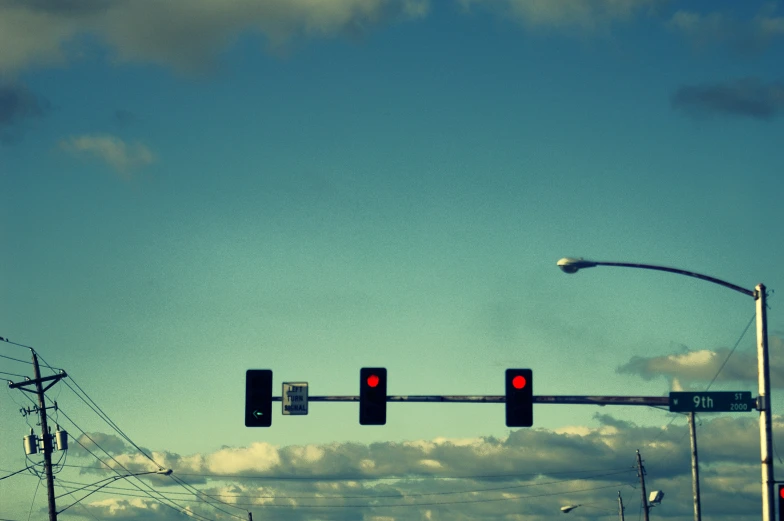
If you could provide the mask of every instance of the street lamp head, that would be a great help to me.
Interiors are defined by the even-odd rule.
[[[581,505],[567,505],[569,506],[564,506],[560,509],[563,513],[567,513],[571,511],[580,506]]]
[[[165,469],[161,468],[156,471],[157,474],[165,475],[167,476],[172,474],[174,470],[170,469]]]
[[[593,267],[597,266],[597,262],[590,261],[580,258],[570,258],[566,257],[561,259],[557,262],[557,266],[564,272],[570,274],[576,273],[579,269]]]

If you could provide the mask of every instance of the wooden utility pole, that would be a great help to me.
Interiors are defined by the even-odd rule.
[[[644,476],[645,472],[642,463],[641,456],[639,450],[636,451],[637,466],[639,478],[640,478],[643,507],[643,511],[644,521],[649,521],[649,506],[647,500],[647,496]]]
[[[701,521],[701,507],[700,498],[699,475],[698,462],[697,443],[695,421],[695,412],[690,412],[688,416],[691,446],[691,456],[692,478],[693,489],[694,517],[695,521]]]
[[[619,513],[620,521],[625,521],[624,518],[624,509],[622,500],[621,493],[619,490],[618,493]]]
[[[67,376],[66,372],[61,370],[59,374],[41,378],[38,358],[34,350],[31,349],[32,355],[34,374],[34,379],[16,383],[9,383],[9,388],[17,388],[23,391],[29,392],[37,395],[38,401],[38,410],[42,431],[41,440],[43,440],[44,467],[47,484],[47,492],[49,516],[49,521],[57,521],[57,513],[55,501],[51,455],[53,448],[53,437],[49,432],[46,412],[45,393],[49,388],[62,378]],[[25,387],[35,385],[35,390],[28,389]],[[51,382],[44,388],[42,382]]]
[[[34,350],[32,354],[34,373],[34,378],[39,407],[39,414],[42,432],[44,463],[44,467],[47,484],[47,492],[49,515],[49,521],[56,521],[57,519],[51,458],[52,446],[52,437],[48,430],[45,399],[44,391],[40,379],[40,370],[37,356]]]

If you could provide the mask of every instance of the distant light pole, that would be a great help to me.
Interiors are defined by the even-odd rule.
[[[771,417],[768,343],[766,301],[766,290],[764,284],[758,284],[753,291],[713,277],[680,269],[655,265],[618,262],[591,261],[580,258],[562,258],[557,263],[558,267],[566,273],[573,274],[581,269],[599,266],[627,267],[669,272],[700,279],[720,285],[754,298],[756,302],[757,347],[759,396],[757,406],[760,413],[760,444],[762,483],[762,521],[773,521],[775,514],[773,498],[774,480],[773,476]]]
[[[586,506],[590,508],[597,508],[590,505],[577,504],[575,505],[569,505],[561,507],[560,509],[562,513],[568,513],[577,508],[582,506]],[[618,510],[620,521],[624,521],[624,509],[620,491],[618,491],[618,496],[619,510]],[[603,508],[598,510],[604,510]]]
[[[173,470],[171,469],[159,469],[157,470],[109,477],[92,484],[87,485],[60,495],[57,498],[77,492],[86,488],[97,485],[105,480],[107,482],[94,489],[84,496],[56,513],[59,514],[80,502],[89,496],[110,484],[120,479],[151,474],[168,475],[172,474]]]

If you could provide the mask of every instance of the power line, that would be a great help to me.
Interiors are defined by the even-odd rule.
[[[71,377],[71,379],[74,383],[84,395],[84,397],[78,393],[66,382],[64,382],[85,404],[119,434],[142,454],[159,468],[163,467],[129,438],[108,416]],[[186,490],[190,487],[198,497],[199,491],[176,477],[170,475],[169,477],[174,481],[178,483]],[[203,502],[212,507],[230,516],[244,520],[244,518],[241,518],[217,506],[205,499]],[[246,512],[246,509],[241,509],[235,506],[217,499],[212,500]],[[47,367],[51,367],[39,354],[39,357]],[[82,431],[83,434],[94,443],[94,441]],[[73,423],[64,412],[62,413]]]
[[[98,521],[96,517],[90,511],[85,505],[80,502],[82,500],[76,500],[71,491],[69,491],[64,487],[58,483],[54,483],[56,484],[54,485],[67,491],[65,492],[72,497],[71,498],[75,500],[74,504],[78,504],[89,516],[97,521]]]
[[[420,480],[455,480],[516,479],[526,476],[552,475],[586,473],[613,471],[624,471],[634,466],[629,467],[620,467],[596,469],[587,469],[563,471],[544,471],[528,473],[524,473],[489,475],[459,475],[455,476],[437,475],[405,476],[352,476],[348,477],[326,476],[278,476],[272,475],[264,476],[200,473],[190,473],[177,471],[178,476],[191,476],[218,479],[228,478],[268,480],[275,481],[383,481]],[[72,467],[89,468],[96,470],[109,470],[95,467],[87,467],[75,465],[67,465]]]
[[[25,375],[24,375],[13,373],[2,371],[0,371],[0,374],[4,374],[9,376],[25,378],[29,378]]]
[[[147,483],[135,476],[131,476],[131,471],[124,466],[97,443],[78,426],[65,412],[61,410],[66,419],[83,435],[117,464],[121,468],[127,472],[130,476],[124,476],[115,469],[109,465],[79,441],[75,436],[73,440],[99,461],[115,472],[118,476],[127,477],[133,477],[152,491],[164,497]],[[128,482],[142,492],[147,494],[150,498],[160,503],[181,513],[185,509],[170,499],[163,497],[170,503],[164,503],[161,499],[157,498],[150,493],[142,489],[133,481],[129,479]],[[202,516],[197,516],[203,519],[209,519]]]
[[[239,497],[259,499],[324,499],[328,500],[347,499],[387,499],[391,498],[398,499],[435,496],[481,493],[542,486],[555,485],[577,481],[587,480],[627,473],[635,469],[630,468],[625,470],[584,477],[554,481],[499,487],[454,491],[446,491],[426,493],[400,494],[389,495],[377,494],[347,496],[343,495],[299,495],[295,496],[234,494],[207,494],[202,492],[202,495],[212,497]],[[116,490],[130,491],[134,490],[126,487],[106,486],[104,488]],[[58,480],[63,483],[91,486],[93,484],[87,484],[65,480]],[[165,493],[171,495],[194,494],[186,492],[172,492]]]
[[[0,354],[0,358],[2,358],[10,360],[17,362],[24,363],[29,365],[33,365],[32,361],[28,361]]]
[[[87,399],[95,405],[94,407],[78,393],[65,381],[66,385],[101,418],[121,435],[125,439],[132,445],[142,454],[160,468],[163,467],[159,464],[130,439],[100,408],[78,384],[74,380],[74,382]],[[67,414],[63,410],[63,415],[94,444],[101,449],[104,453],[108,455],[122,468],[130,474],[130,471],[123,466],[107,452],[101,447],[88,435],[75,424]],[[243,519],[218,507],[206,500],[202,501],[212,507],[231,516],[239,519]],[[39,354],[39,358],[43,361],[46,366],[53,370],[54,370],[48,362]],[[177,479],[173,479],[187,490],[187,485],[183,482]],[[96,457],[98,460],[105,464],[101,459]],[[226,504],[234,508],[238,508],[232,505]],[[222,503],[220,500],[213,500]],[[58,408],[58,412],[62,409]],[[96,407],[100,412],[96,411]],[[143,481],[139,480],[140,482],[144,483]],[[73,381],[72,376],[71,379]]]
[[[33,350],[35,349],[31,346],[26,345],[14,342],[5,337],[0,336],[0,341],[6,342],[6,343],[25,348]]]
[[[729,360],[732,355],[735,351],[741,341],[746,334],[751,325],[754,321],[756,317],[756,312],[750,320],[737,340],[719,369],[710,382],[706,388],[706,391],[709,390],[712,385]]]
[[[0,477],[0,480],[2,480],[6,479],[15,475],[23,472],[33,467],[29,466],[28,466],[23,469],[16,471],[4,476]]]
[[[586,488],[575,490],[571,490],[530,495],[520,495],[508,497],[447,501],[413,503],[395,504],[358,504],[340,505],[288,504],[278,504],[264,503],[263,508],[309,508],[316,509],[323,508],[327,509],[348,508],[388,508],[433,506],[442,505],[465,504],[494,502],[520,500],[571,494],[575,494],[608,488],[616,488],[619,486],[632,486],[628,483],[624,482],[617,482],[612,484]],[[142,497],[135,494],[112,492],[116,495],[131,497]],[[255,503],[237,503],[249,506],[260,506]],[[374,500],[379,496],[370,496],[361,499]],[[179,499],[180,501],[193,502],[198,500]],[[403,499],[413,496],[406,495],[396,497]],[[309,499],[326,499],[328,498],[313,497]]]

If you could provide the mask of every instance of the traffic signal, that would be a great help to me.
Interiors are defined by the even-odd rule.
[[[272,419],[272,371],[264,369],[252,369],[246,371],[245,427],[270,427]]]
[[[779,514],[778,517],[779,521],[784,521],[784,485],[777,485]]]
[[[506,397],[505,396],[506,408],[506,425],[509,427],[531,427],[533,424],[533,403],[532,380],[532,369],[507,369],[505,377]]]
[[[360,371],[359,420],[361,425],[385,425],[386,421],[387,381],[387,372],[386,368],[362,368]]]

